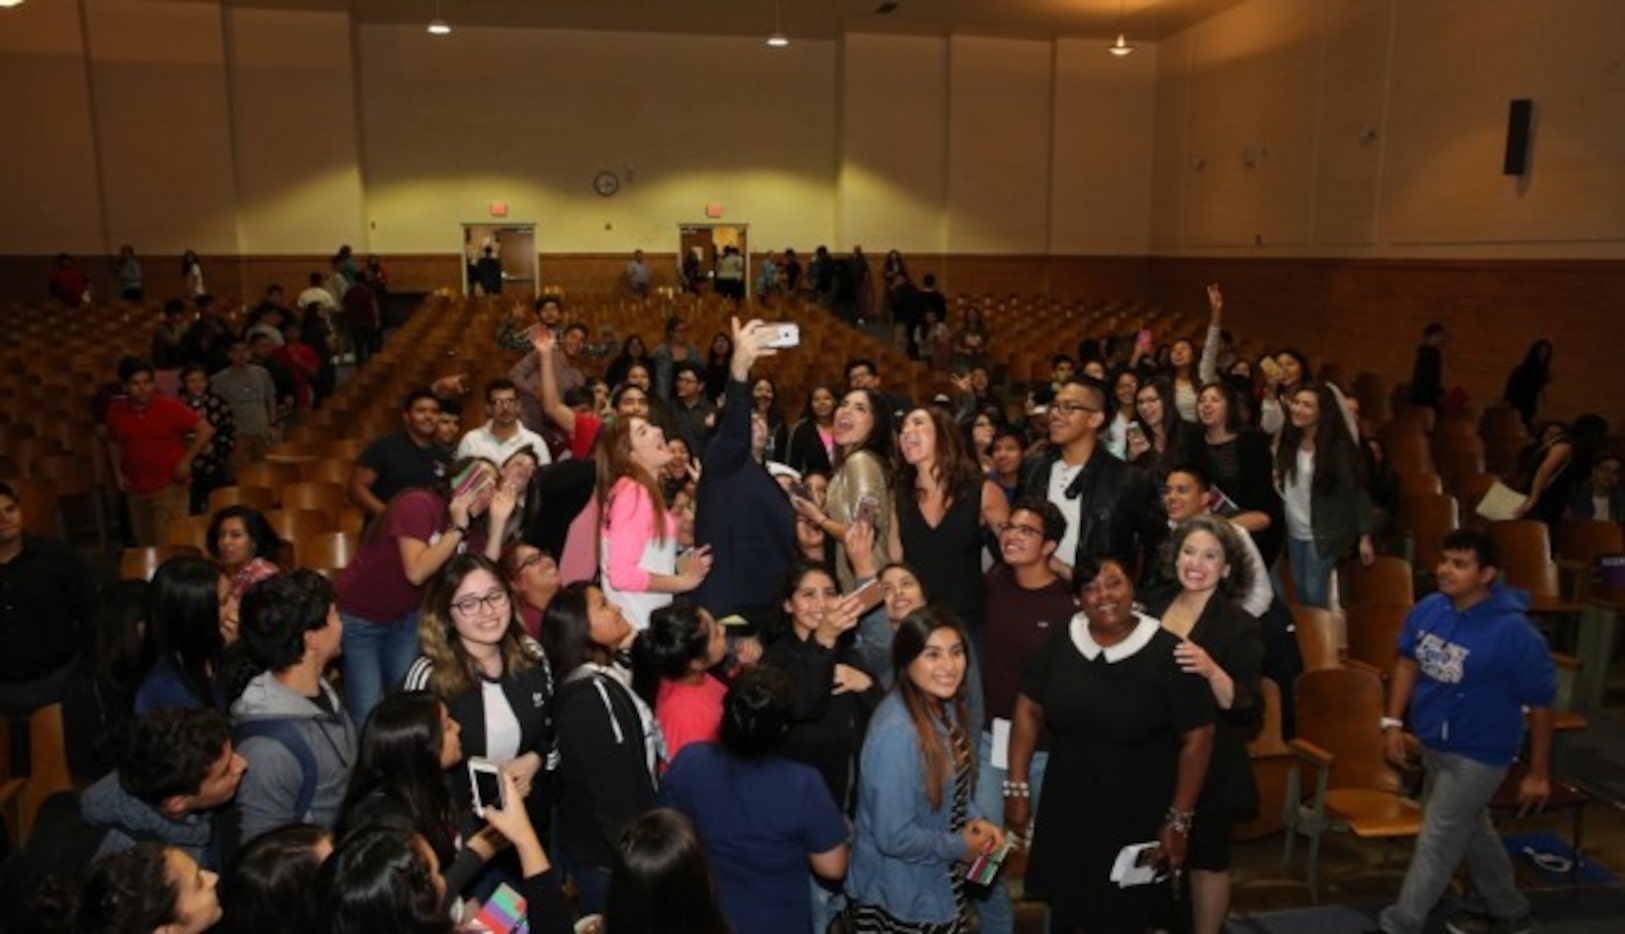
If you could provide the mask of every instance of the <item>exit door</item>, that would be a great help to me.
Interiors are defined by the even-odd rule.
[[[679,225],[679,280],[685,289],[696,294],[714,286],[717,264],[728,246],[736,247],[745,261],[745,285],[748,293],[751,280],[750,257],[748,246],[748,224],[713,224],[698,223]]]
[[[513,224],[499,225],[464,223],[463,228],[463,295],[500,294],[527,296],[533,299],[538,295],[539,272],[533,224]]]

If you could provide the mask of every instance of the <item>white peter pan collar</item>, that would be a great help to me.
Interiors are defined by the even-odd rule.
[[[1080,612],[1074,615],[1070,625],[1070,636],[1075,646],[1088,660],[1093,661],[1103,654],[1108,663],[1114,663],[1132,656],[1145,647],[1161,627],[1159,620],[1135,611],[1138,623],[1132,632],[1121,641],[1111,646],[1103,647],[1096,642],[1089,631],[1087,616]]]

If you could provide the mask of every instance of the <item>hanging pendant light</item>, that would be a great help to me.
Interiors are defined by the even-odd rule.
[[[775,0],[774,7],[774,30],[766,40],[767,45],[774,48],[782,48],[790,45],[788,36],[782,31],[781,22],[781,0]]]
[[[436,0],[435,7],[435,17],[428,23],[427,31],[430,35],[439,36],[449,35],[452,31],[450,25],[441,15],[440,0]]]
[[[1125,11],[1126,0],[1120,0],[1120,5],[1118,27],[1118,33],[1115,41],[1108,46],[1108,52],[1117,57],[1123,57],[1131,54],[1135,47],[1127,42],[1124,26],[1126,16]]]

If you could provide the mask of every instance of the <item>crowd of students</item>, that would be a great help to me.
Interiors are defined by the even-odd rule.
[[[760,369],[776,330],[736,319],[703,366],[676,318],[653,354],[636,338],[608,368],[621,381],[597,395],[577,367],[556,297],[506,323],[498,346],[528,352],[513,375],[483,388],[488,422],[458,438],[441,423],[450,399],[426,387],[404,399],[402,432],[377,440],[358,460],[350,494],[371,520],[353,561],[333,578],[275,566],[280,544],[260,513],[236,506],[213,515],[209,559],[172,558],[147,585],[122,583],[101,595],[93,664],[62,680],[105,743],[82,742],[84,759],[113,767],[7,867],[83,875],[74,896],[46,885],[17,922],[85,931],[439,931],[521,910],[535,931],[564,931],[585,915],[615,931],[824,931],[835,918],[854,931],[1013,930],[1011,898],[998,864],[1012,848],[1031,848],[1026,893],[1046,903],[1053,931],[1145,930],[1190,921],[1198,932],[1218,932],[1229,909],[1229,826],[1260,806],[1243,746],[1260,713],[1260,678],[1288,685],[1301,666],[1283,595],[1289,582],[1300,605],[1328,606],[1339,561],[1375,557],[1374,454],[1351,403],[1292,350],[1254,362],[1236,356],[1221,325],[1223,295],[1212,286],[1206,342],[1109,335],[1054,358],[1052,381],[1030,388],[1020,424],[1010,424],[983,359],[968,357],[950,395],[921,404],[886,390],[872,361],[853,360],[841,386],[817,385],[799,422],[784,417],[775,384]],[[1591,468],[1612,473],[1586,422],[1531,454],[1533,483],[1599,509],[1618,498],[1568,495]],[[1451,539],[1446,555],[1470,554],[1454,613],[1487,599],[1496,558],[1479,539]],[[1120,850],[1149,843],[1169,882],[1124,888],[1110,878]],[[1550,703],[1538,671],[1485,702]],[[129,397],[152,398],[150,363],[123,367]],[[0,547],[24,504],[0,486]],[[197,456],[177,430],[165,450],[173,468]],[[49,550],[17,533],[17,548]]]

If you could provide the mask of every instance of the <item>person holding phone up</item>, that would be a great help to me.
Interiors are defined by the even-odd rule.
[[[401,683],[418,654],[418,621],[424,585],[455,555],[471,549],[494,561],[500,556],[501,539],[488,534],[488,528],[503,529],[518,504],[512,489],[500,485],[497,466],[480,458],[457,461],[437,489],[412,488],[393,496],[380,519],[368,529],[352,562],[335,579],[344,630],[343,654],[345,702],[356,722],[363,723],[386,689]]]

